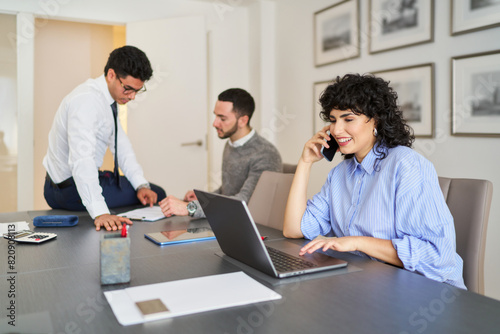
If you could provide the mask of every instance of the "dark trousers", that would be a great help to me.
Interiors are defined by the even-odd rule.
[[[102,194],[108,207],[111,208],[141,204],[137,197],[136,192],[126,177],[120,175],[120,188],[116,183],[113,172],[107,171],[99,171],[99,183],[102,189]],[[82,211],[86,210],[78,193],[76,186],[72,177],[64,181],[58,185],[54,184],[47,173],[44,188],[44,196],[49,206],[54,209],[63,209],[73,211]],[[165,191],[160,187],[154,184],[150,184],[152,190],[158,194],[158,202],[166,197]]]

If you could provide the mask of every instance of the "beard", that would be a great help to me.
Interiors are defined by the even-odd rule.
[[[238,131],[237,123],[235,123],[234,127],[225,132],[220,133],[220,135],[218,131],[218,135],[220,139],[225,139],[230,137]]]

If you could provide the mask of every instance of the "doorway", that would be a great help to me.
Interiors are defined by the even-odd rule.
[[[17,146],[17,58],[16,46],[8,37],[16,34],[16,16],[8,14],[0,14],[0,191],[0,212],[12,212],[17,211],[17,177],[18,169]]]
[[[48,145],[48,135],[56,112],[63,98],[77,86],[90,78],[95,78],[102,75],[110,52],[115,48],[125,45],[126,35],[124,26],[119,26],[72,22],[56,20],[41,20],[37,19],[36,26],[39,27],[35,39],[34,108],[34,210],[49,209],[43,195],[43,188],[46,172],[42,164]],[[103,167],[112,170],[113,160],[109,150],[106,155]],[[122,125],[126,126],[126,108],[120,108]]]

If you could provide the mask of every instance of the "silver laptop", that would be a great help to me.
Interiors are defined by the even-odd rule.
[[[281,278],[345,267],[347,262],[318,252],[298,256],[301,246],[286,240],[279,240],[266,242],[267,246],[263,242],[255,223],[249,211],[247,204],[243,201],[228,197],[195,189],[194,191],[221,248],[226,255],[271,276]],[[277,247],[270,247],[275,242]]]

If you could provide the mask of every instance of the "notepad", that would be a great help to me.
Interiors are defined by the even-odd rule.
[[[281,299],[282,296],[241,272],[215,275],[134,287],[118,290],[103,292],[119,323],[124,326],[143,323],[150,321],[164,319],[191,314],[273,300]]]
[[[166,218],[159,206],[155,206],[151,207],[147,206],[147,207],[136,209],[119,214],[117,215],[119,216],[131,219],[132,220],[146,221],[151,222]]]

